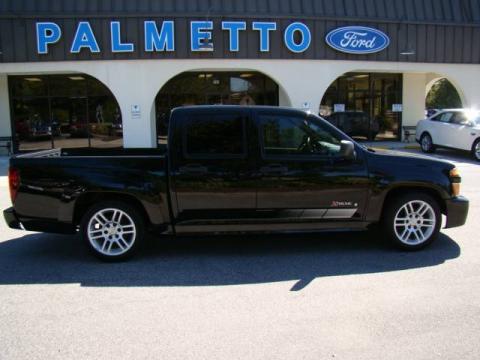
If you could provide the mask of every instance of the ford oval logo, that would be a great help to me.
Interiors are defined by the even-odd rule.
[[[335,29],[328,33],[326,37],[326,41],[328,45],[337,50],[345,53],[356,54],[365,54],[378,52],[388,47],[390,40],[386,34],[379,30],[372,28],[360,26],[348,26]]]

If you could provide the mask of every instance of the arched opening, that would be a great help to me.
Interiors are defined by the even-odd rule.
[[[155,108],[158,138],[160,143],[165,143],[168,126],[168,118],[170,110],[176,107],[190,105],[270,105],[275,106],[279,105],[279,87],[276,82],[269,77],[259,72],[251,71],[190,71],[179,74],[168,81],[160,90],[155,99]]]
[[[431,115],[440,109],[453,108],[462,108],[463,104],[462,99],[460,94],[456,88],[447,78],[443,77],[444,78],[434,78],[427,84],[426,89],[426,95],[425,106],[427,113],[427,115]]]
[[[402,74],[392,73],[381,73],[351,72],[338,77],[329,87],[323,96],[320,106],[320,115],[345,132],[358,140],[398,140],[400,135],[402,100]]]
[[[123,143],[123,132],[121,112],[117,101],[111,91],[98,79],[83,73],[69,73],[71,74],[39,75],[17,75],[8,77],[11,106],[12,131],[16,151],[32,151],[55,148],[68,148],[91,147],[103,148],[122,147]]]

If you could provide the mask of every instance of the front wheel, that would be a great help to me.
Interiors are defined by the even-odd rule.
[[[433,145],[433,141],[430,135],[428,134],[423,134],[420,140],[421,150],[426,153],[433,153],[435,150],[435,146]]]
[[[144,223],[142,218],[137,209],[123,202],[109,201],[105,201],[90,208],[83,217],[80,226],[80,232],[84,241],[95,256],[103,260],[110,261],[116,261],[123,260],[132,256],[137,250],[144,237]]]
[[[439,206],[436,200],[427,194],[421,193],[411,193],[394,198],[387,206],[383,221],[383,228],[390,241],[395,245],[400,248],[408,250],[415,250],[420,249],[428,245],[436,239],[439,233],[441,224],[441,214]]]

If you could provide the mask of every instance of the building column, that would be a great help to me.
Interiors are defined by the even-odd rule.
[[[96,77],[104,81],[114,95],[120,107],[122,116],[123,136],[123,146],[126,148],[151,148],[157,146],[156,133],[155,113],[152,109],[152,105],[155,94],[152,94],[151,90],[147,84],[153,80],[149,78],[149,73],[143,69],[124,63],[114,63],[109,65],[109,69],[104,69],[105,73],[99,73]]]
[[[426,97],[425,93],[427,77],[425,73],[403,73],[403,86],[402,95],[403,101],[402,126],[416,126],[419,120],[423,119],[425,116],[425,101]],[[400,129],[402,136],[402,141],[404,137],[402,129]]]
[[[480,108],[480,93],[478,90],[478,86],[480,79],[480,70],[476,69],[470,69],[466,70],[460,74],[455,77],[456,84],[462,87],[458,90],[462,92],[462,104],[464,108],[473,108],[479,110]]]

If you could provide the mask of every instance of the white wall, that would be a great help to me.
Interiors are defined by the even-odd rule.
[[[183,71],[211,70],[259,71],[269,76],[280,85],[280,104],[301,108],[303,103],[308,102],[312,111],[318,111],[322,97],[327,88],[338,76],[351,71],[371,71],[405,73],[407,82],[404,86],[404,117],[406,124],[415,121],[420,114],[420,97],[424,103],[425,95],[425,78],[421,97],[417,75],[421,77],[428,73],[434,72],[445,76],[460,90],[466,102],[465,106],[480,105],[480,93],[477,89],[480,82],[480,65],[410,63],[309,60],[264,60],[190,59],[186,60],[133,60],[19,63],[0,63],[0,74],[55,73],[77,72],[86,73],[95,77],[107,85],[115,96],[121,107],[124,130],[124,147],[151,147],[156,145],[155,130],[154,100],[158,91],[170,79]],[[0,80],[0,111],[8,113],[1,104],[8,103],[8,97],[2,91],[2,80]],[[133,104],[140,105],[141,113],[138,118],[131,118],[131,108]],[[0,132],[9,131],[9,121],[2,120]]]
[[[417,122],[425,117],[425,89],[427,77],[425,73],[403,73],[403,102],[402,125],[405,126],[415,126]],[[402,135],[403,137],[403,130]]]
[[[0,137],[5,136],[11,136],[10,110],[8,90],[7,77],[5,74],[0,74]]]

